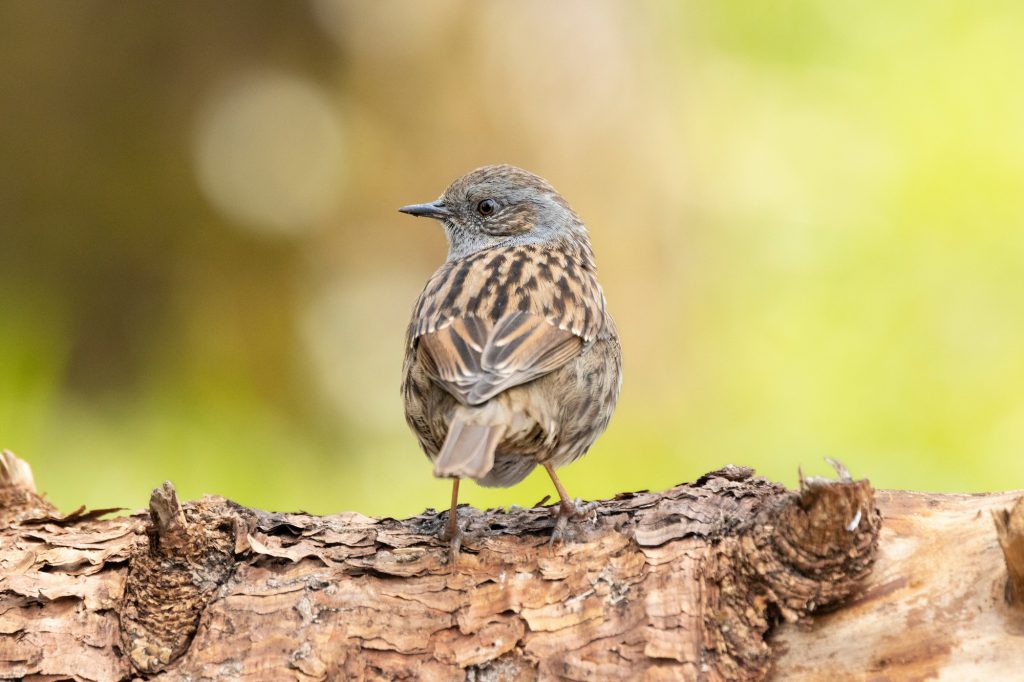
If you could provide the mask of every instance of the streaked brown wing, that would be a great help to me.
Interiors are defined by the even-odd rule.
[[[474,317],[455,319],[444,329],[418,337],[418,344],[428,373],[463,404],[477,405],[512,387],[525,383],[557,369],[579,353],[584,341],[571,332],[559,329],[543,317],[516,310],[504,316],[494,323]]]
[[[416,353],[428,374],[461,402],[466,403],[470,392],[478,379],[483,373],[480,361],[489,333],[484,321],[477,318],[464,318],[454,320],[447,326],[436,332],[421,335],[417,341]]]

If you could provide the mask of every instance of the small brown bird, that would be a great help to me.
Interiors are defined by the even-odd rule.
[[[596,265],[584,223],[546,180],[509,164],[478,168],[452,183],[437,201],[401,207],[400,212],[441,220],[449,245],[447,260],[428,281],[414,307],[408,331],[402,388],[407,421],[434,465],[434,476],[454,478],[447,533],[457,551],[459,539],[457,508],[459,478],[470,478],[482,485],[506,487],[522,481],[538,463],[549,472],[561,500],[557,529],[578,512],[553,470],[582,456],[608,425],[621,385],[621,355],[619,339],[596,276]]]

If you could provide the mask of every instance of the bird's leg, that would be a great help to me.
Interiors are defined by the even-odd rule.
[[[597,506],[596,502],[584,504],[577,499],[576,501],[571,500],[550,463],[544,463],[543,466],[552,480],[560,497],[559,510],[551,539],[551,543],[561,539],[565,528],[570,519],[583,518]]]
[[[461,548],[461,541],[462,537],[458,522],[458,495],[460,479],[454,477],[453,482],[451,498],[451,505],[448,517],[446,528],[441,538],[450,542],[450,564],[453,566]]]
[[[543,465],[554,484],[560,498],[560,506],[562,515],[570,515],[576,511],[575,505],[569,497],[566,490],[561,483],[550,463],[544,463]]]

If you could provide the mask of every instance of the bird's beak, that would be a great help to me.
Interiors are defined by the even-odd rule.
[[[433,202],[418,204],[414,204],[401,207],[399,211],[410,215],[428,217],[441,220],[451,216],[449,208],[439,199]]]

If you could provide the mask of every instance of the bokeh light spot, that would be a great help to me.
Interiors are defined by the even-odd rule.
[[[302,78],[277,72],[266,72],[240,77],[216,94],[203,110],[195,134],[195,158],[196,170],[202,190],[216,207],[241,226],[263,233],[292,234],[308,230],[326,218],[337,207],[343,170],[343,135],[337,111],[322,88]]]

